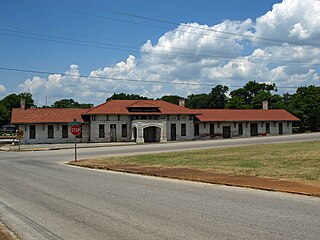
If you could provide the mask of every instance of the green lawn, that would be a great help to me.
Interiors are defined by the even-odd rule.
[[[102,158],[80,161],[78,165],[94,167],[100,167],[106,164],[134,164],[148,166],[173,167],[189,168],[205,170],[218,173],[223,173],[249,175],[278,178],[283,179],[311,180],[320,181],[320,141],[314,141],[312,142],[286,143],[280,144],[271,144],[237,147],[219,148],[168,153],[140,155],[135,156],[117,157]]]

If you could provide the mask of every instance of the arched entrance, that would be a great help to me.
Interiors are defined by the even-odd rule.
[[[160,142],[161,136],[161,128],[153,126],[151,126],[143,129],[143,137],[145,142]]]
[[[134,126],[132,129],[132,141],[136,142],[137,138],[137,127]]]

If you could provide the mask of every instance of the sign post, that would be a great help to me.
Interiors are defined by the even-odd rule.
[[[21,130],[18,130],[16,134],[19,141],[19,152],[21,149],[21,139],[22,139],[24,135],[24,131],[20,129]]]
[[[72,125],[70,129],[71,134],[75,135],[74,136],[75,142],[75,162],[77,162],[77,139],[76,137],[81,134],[81,129],[80,124],[75,118],[74,121],[71,123],[70,124]]]

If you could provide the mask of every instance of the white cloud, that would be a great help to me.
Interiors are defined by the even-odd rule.
[[[92,71],[89,78],[82,78],[78,66],[73,64],[66,73],[74,76],[51,75],[46,79],[35,77],[25,81],[20,87],[25,91],[30,91],[36,98],[39,105],[44,104],[46,89],[51,103],[55,100],[62,98],[71,98],[83,102],[101,103],[114,92],[134,93],[156,98],[166,94],[174,94],[185,96],[192,93],[209,92],[214,85],[221,84],[231,86],[242,86],[250,80],[275,83],[279,86],[297,86],[313,84],[319,85],[319,68],[320,48],[316,48],[311,45],[301,46],[305,43],[319,43],[320,35],[320,0],[285,0],[281,3],[275,4],[271,10],[255,20],[236,21],[226,20],[219,24],[213,26],[201,25],[197,23],[182,24],[175,29],[166,33],[155,43],[148,41],[141,47],[141,58],[129,55],[127,59],[112,66],[97,69]],[[249,43],[244,35],[255,38],[258,43]],[[280,42],[271,42],[264,39],[282,39]],[[179,83],[179,85],[162,84],[159,82],[168,82]],[[154,84],[147,83],[140,80],[154,81]],[[135,79],[138,81],[123,81],[123,79]],[[211,86],[203,86],[199,84],[208,84]],[[222,32],[230,32],[234,34],[226,34]],[[266,41],[270,44],[261,44]],[[295,45],[289,44],[294,41]]]
[[[6,91],[6,87],[5,86],[0,84],[0,93],[4,93]]]

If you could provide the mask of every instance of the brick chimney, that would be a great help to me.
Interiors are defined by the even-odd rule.
[[[21,98],[20,101],[20,108],[22,109],[26,109],[26,99],[25,98]]]
[[[268,110],[268,100],[264,100],[263,103],[263,110]]]
[[[179,106],[184,107],[185,107],[185,99],[179,99]]]

